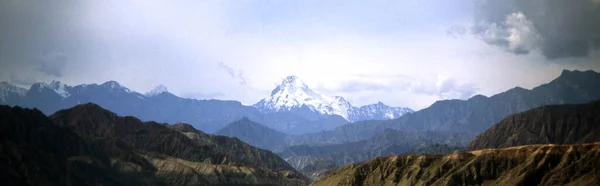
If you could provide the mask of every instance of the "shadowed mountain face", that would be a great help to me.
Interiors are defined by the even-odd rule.
[[[384,186],[389,185],[499,185],[600,185],[600,143],[593,144],[573,145],[532,145],[498,149],[480,150],[463,153],[457,153],[446,155],[397,156],[377,158],[365,163],[347,165],[335,171],[325,178],[310,185],[319,186],[370,185]]]
[[[1,158],[7,160],[8,164],[1,165],[6,180],[14,180],[13,184],[88,185],[220,185],[236,184],[247,185],[305,185],[307,179],[293,169],[282,159],[270,152],[253,147],[233,138],[205,134],[186,124],[169,125],[150,122],[144,122],[132,117],[120,117],[94,104],[85,104],[69,109],[60,111],[48,118],[38,111],[18,108],[2,107],[2,149]]]
[[[24,109],[17,107],[0,106],[0,179],[9,185],[165,185],[165,183],[153,176],[154,168],[150,163],[136,154],[130,146],[121,142],[113,140],[83,139],[70,130],[57,126],[41,112],[37,110]]]
[[[478,136],[469,144],[469,149],[500,148],[512,146],[532,144],[570,144],[595,142],[600,141],[600,101],[596,101],[585,104],[571,105],[552,105],[544,106],[524,112],[511,115]]]

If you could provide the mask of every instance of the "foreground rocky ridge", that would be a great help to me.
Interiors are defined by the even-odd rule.
[[[310,185],[316,186],[325,185],[329,186],[356,185],[496,185],[600,185],[600,143],[592,143],[590,144],[568,145],[532,145],[513,147],[502,149],[489,149],[443,155],[405,156],[379,157],[363,164],[353,164],[342,167],[325,178]]]
[[[120,117],[94,104],[84,104],[71,109],[61,111],[48,118],[38,110],[24,109],[17,107],[0,106],[1,135],[2,141],[0,151],[0,171],[2,180],[8,180],[9,185],[19,185],[23,184],[34,185],[306,185],[308,180],[275,154],[253,147],[234,138],[207,135],[186,124],[180,124],[171,126],[152,122],[144,122],[132,117]]]

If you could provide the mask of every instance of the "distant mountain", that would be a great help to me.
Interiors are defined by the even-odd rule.
[[[4,103],[4,104],[13,106],[23,101],[22,100],[23,96],[24,97],[28,90],[5,82],[0,82],[0,102]]]
[[[502,148],[506,147],[533,144],[575,144],[595,142],[600,142],[600,101],[595,101],[585,104],[547,105],[523,112],[511,115],[504,119],[476,137],[469,145],[469,149]]]
[[[349,122],[339,115],[328,115],[315,112],[306,106],[295,107],[287,111],[264,113],[253,107],[243,105],[239,102],[235,101],[209,100],[200,100],[181,98],[169,92],[166,86],[160,85],[144,94],[133,91],[115,81],[109,81],[102,84],[85,84],[74,86],[70,86],[57,81],[49,83],[35,83],[28,90],[5,82],[0,83],[0,104],[11,105],[17,105],[29,108],[37,108],[46,114],[51,114],[61,109],[65,109],[83,103],[92,102],[111,110],[120,115],[129,115],[137,117],[145,121],[155,121],[172,123],[185,122],[205,131],[212,133],[239,119],[246,117],[263,124],[269,127],[288,134],[300,134],[317,132],[325,130],[329,130]],[[384,117],[368,116],[373,119],[384,119]],[[392,111],[381,110],[388,115]]]
[[[490,97],[478,95],[466,100],[449,100],[437,101],[429,107],[413,113],[406,114],[396,119],[384,121],[364,121],[352,123],[327,131],[302,135],[295,138],[297,144],[334,143],[344,143],[366,139],[379,133],[388,128],[406,131],[433,131],[464,132],[475,135],[488,129],[508,115],[545,105],[554,104],[580,104],[600,99],[600,73],[592,71],[572,71],[564,70],[559,77],[549,83],[541,85],[530,90],[517,87]]]
[[[243,118],[240,120],[232,123],[221,129],[214,134],[219,135],[234,137],[238,138],[243,141],[254,146],[265,149],[271,150],[281,146],[285,145],[284,139],[288,136],[283,133],[269,128],[265,126],[255,122],[247,118]]]
[[[161,84],[162,85],[159,85],[151,90],[145,94],[148,97],[156,96],[163,93],[168,93],[168,91],[167,87]]]
[[[353,106],[342,97],[338,96],[331,97],[320,94],[312,90],[302,81],[296,76],[288,76],[272,91],[270,96],[261,100],[253,106],[262,112],[268,113],[279,112],[293,111],[298,108],[305,107],[314,112],[324,115],[338,115],[349,121],[353,121],[391,119],[396,118],[406,113],[414,112],[408,108],[396,108],[387,106],[380,102],[376,104],[364,106],[359,108]],[[301,116],[310,115],[312,114],[304,112]]]
[[[34,83],[30,89],[24,89],[5,82],[0,83],[0,104],[11,105],[17,105],[30,108],[37,108],[47,115],[59,110],[68,108],[82,103],[93,102],[111,110],[120,115],[129,115],[138,117],[146,121],[155,121],[173,123],[185,122],[191,123],[196,127],[209,132],[214,132],[228,124],[244,117],[248,117],[266,124],[273,128],[293,134],[299,134],[307,132],[316,132],[333,128],[348,123],[344,119],[338,116],[320,116],[313,120],[308,119],[292,113],[276,113],[264,114],[252,107],[243,105],[237,101],[203,100],[188,99],[179,97],[170,93],[166,87],[161,85],[146,94],[140,94],[125,87],[114,81],[109,81],[102,84],[85,84],[74,86],[65,85],[57,81],[49,83]]]
[[[349,121],[377,120],[385,120],[397,118],[405,114],[414,112],[412,109],[403,107],[391,107],[386,105],[381,102],[374,104],[366,105],[356,108],[357,107],[352,107],[349,112]]]
[[[338,166],[366,161],[376,157],[403,154],[411,151],[417,153],[416,149],[422,149],[437,144],[444,144],[463,147],[467,145],[472,136],[464,133],[456,133],[429,131],[399,131],[391,129],[385,129],[384,131],[364,140],[346,143],[325,145],[298,145],[285,148],[282,152],[278,152],[278,155],[285,159],[291,165],[299,171],[310,165],[312,161],[327,158],[335,160],[335,164]]]
[[[311,184],[313,186],[325,186],[336,185],[340,186],[353,185],[377,186],[382,185],[414,185],[418,186],[441,185],[504,185],[508,186],[517,185],[600,185],[600,179],[599,175],[600,169],[600,143],[573,145],[531,145],[501,149],[481,150],[443,155],[403,156],[379,157],[364,163],[348,165],[334,171],[324,178]]]

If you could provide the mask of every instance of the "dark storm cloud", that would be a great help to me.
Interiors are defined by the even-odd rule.
[[[539,49],[547,59],[553,59],[571,57],[587,57],[591,51],[600,48],[600,3],[596,0],[482,0],[478,0],[475,7],[475,25],[472,32],[481,36],[489,44],[496,45],[518,54],[525,54],[534,49]]]

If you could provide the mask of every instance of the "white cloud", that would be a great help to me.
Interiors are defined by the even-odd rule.
[[[482,22],[478,23],[478,29],[483,29],[478,31],[479,33],[487,43],[497,45],[517,54],[527,54],[536,48],[540,43],[540,37],[531,21],[528,20],[522,12],[516,12],[506,16],[504,23],[500,25],[496,23]]]

